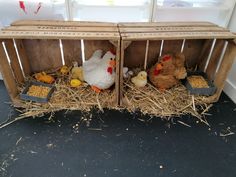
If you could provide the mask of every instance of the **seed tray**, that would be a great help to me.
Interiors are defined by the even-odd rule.
[[[187,78],[185,84],[185,85],[188,90],[190,94],[201,95],[209,96],[213,95],[216,91],[216,88],[214,84],[208,79],[206,74],[205,73],[200,71],[195,71],[197,72],[190,72],[188,73],[188,77],[191,76],[195,75],[196,76],[202,76],[206,81],[209,87],[207,88],[196,88],[192,87],[188,80]]]
[[[27,84],[25,88],[21,94],[20,93],[20,97],[22,100],[31,101],[42,103],[45,103],[49,101],[51,96],[55,89],[55,87],[53,85],[39,82],[32,81],[28,83]],[[32,85],[41,86],[49,87],[50,89],[50,90],[47,96],[44,98],[33,96],[28,95],[27,93],[29,89]]]

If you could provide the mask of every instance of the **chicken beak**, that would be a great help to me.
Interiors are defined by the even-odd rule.
[[[115,68],[116,66],[116,61],[115,60],[111,60],[109,63],[110,67]]]
[[[156,66],[156,70],[160,70],[164,67],[160,64],[157,64]]]

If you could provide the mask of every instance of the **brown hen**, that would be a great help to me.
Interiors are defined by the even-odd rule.
[[[184,68],[185,59],[184,55],[182,53],[178,53],[174,55],[165,55],[160,58],[160,61],[150,68],[149,74],[149,78],[152,84],[159,89],[162,90],[168,89],[178,84],[179,83],[179,79],[184,79],[187,75],[185,67]]]

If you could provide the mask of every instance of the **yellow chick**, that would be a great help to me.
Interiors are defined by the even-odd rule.
[[[71,87],[78,87],[82,84],[80,80],[76,79],[72,79],[70,82]]]
[[[40,72],[42,73],[36,73],[34,76],[36,80],[42,82],[50,84],[51,84],[56,80],[51,76],[49,75],[44,72]]]
[[[144,71],[142,71],[138,73],[138,75],[132,78],[131,81],[136,87],[141,88],[139,87],[144,87],[147,83],[147,73]]]
[[[74,79],[78,79],[83,82],[84,80],[83,72],[83,68],[82,67],[78,67],[78,62],[73,62],[73,66],[74,65],[71,71],[71,78]]]
[[[64,65],[60,68],[60,72],[63,76],[64,75],[68,74],[71,68],[67,67],[69,66]]]

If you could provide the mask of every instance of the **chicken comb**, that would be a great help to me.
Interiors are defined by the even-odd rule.
[[[116,50],[114,49],[110,49],[110,52],[114,55],[116,55]]]
[[[164,55],[163,57],[163,61],[167,61],[171,59],[172,59],[170,55]]]

